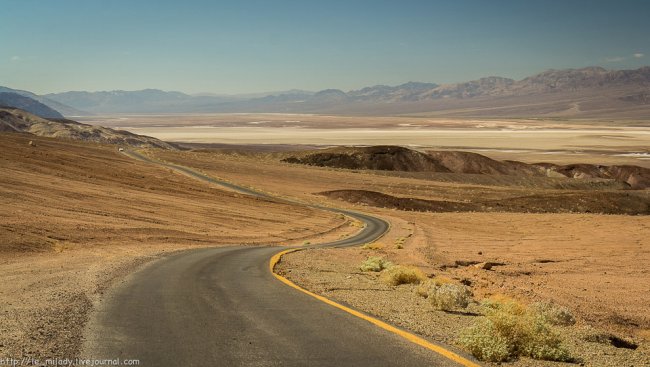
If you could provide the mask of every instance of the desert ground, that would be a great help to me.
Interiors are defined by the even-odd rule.
[[[523,303],[552,302],[570,310],[578,322],[561,330],[573,354],[586,366],[650,366],[650,276],[646,265],[650,259],[650,222],[647,215],[568,213],[560,209],[567,198],[610,197],[647,202],[650,190],[625,190],[613,183],[554,177],[521,177],[469,174],[397,174],[393,172],[327,168],[282,162],[287,157],[331,145],[406,145],[422,150],[429,149],[474,151],[495,159],[512,159],[528,162],[622,164],[650,167],[650,132],[643,121],[475,120],[430,119],[418,117],[376,118],[304,115],[233,115],[95,116],[82,121],[121,128],[178,143],[184,150],[143,149],[141,153],[163,161],[191,167],[205,174],[278,196],[306,202],[361,211],[389,220],[392,229],[380,240],[363,248],[311,250],[286,255],[278,270],[297,283],[309,289],[446,344],[454,345],[460,330],[472,322],[476,309],[463,313],[437,312],[411,285],[391,286],[379,282],[376,274],[359,271],[360,264],[370,256],[379,256],[398,264],[417,266],[430,277],[444,277],[469,286],[476,302],[493,297],[511,298]],[[195,181],[172,171],[129,159],[112,146],[40,138],[19,134],[1,134],[1,160],[0,192],[2,199],[0,238],[3,269],[0,296],[12,300],[2,305],[0,353],[11,355],[70,355],[78,352],[81,328],[103,291],[143,264],[175,251],[201,246],[323,243],[349,235],[359,229],[342,216],[284,202],[255,199]],[[527,213],[525,208],[514,212],[418,212],[361,203],[325,194],[336,190],[369,191],[405,198],[467,202],[486,199],[505,200],[538,196],[550,202],[551,212]],[[523,358],[508,363],[515,366],[560,365]],[[612,346],[610,336],[633,343],[636,349]],[[495,264],[490,270],[473,265],[485,263]],[[627,205],[617,198],[612,205]]]
[[[238,244],[265,245],[282,243],[298,244],[336,239],[358,229],[349,226],[345,219],[333,214],[292,205],[258,200],[195,181],[172,171],[136,161],[119,154],[116,147],[43,138],[21,134],[0,134],[0,188],[1,206],[0,245],[2,276],[0,295],[3,299],[0,322],[0,354],[15,358],[30,356],[36,358],[73,356],[79,351],[80,337],[87,315],[106,287],[121,279],[140,265],[175,251],[189,248]]]
[[[156,157],[172,162],[192,165],[207,173],[252,187],[262,187],[257,175],[264,174],[264,189],[278,196],[297,197],[304,201],[368,212],[389,220],[393,226],[389,234],[368,249],[337,249],[306,251],[288,255],[280,269],[301,285],[418,332],[452,344],[459,330],[458,325],[467,325],[471,318],[437,312],[416,296],[411,289],[383,286],[370,275],[359,271],[359,265],[368,256],[381,256],[399,264],[416,265],[431,276],[443,276],[470,284],[477,300],[498,296],[513,297],[524,302],[550,301],[568,308],[579,318],[578,328],[571,332],[574,351],[591,365],[634,365],[650,363],[647,346],[650,318],[647,308],[650,278],[644,263],[650,259],[650,223],[647,216],[580,214],[473,213],[421,213],[380,208],[329,200],[318,193],[335,189],[368,189],[400,196],[461,199],[470,196],[518,196],[536,192],[555,192],[563,190],[540,188],[533,182],[520,186],[450,183],[419,179],[390,177],[367,172],[308,167],[278,162],[273,154],[242,154],[216,151],[182,152],[151,151]],[[634,351],[584,342],[587,337],[608,333],[640,342],[641,347]],[[465,265],[484,262],[503,264],[488,271]],[[519,360],[520,365],[540,365],[538,361]]]

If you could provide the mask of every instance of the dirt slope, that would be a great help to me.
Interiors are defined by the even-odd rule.
[[[152,147],[168,149],[176,149],[174,145],[168,143],[155,138],[135,134],[125,131],[84,124],[79,123],[75,121],[64,119],[44,119],[21,110],[10,108],[0,108],[0,132],[7,131],[24,132],[46,137],[54,137],[100,143],[117,144],[138,147]]]
[[[619,165],[605,166],[589,164],[576,164],[559,166],[547,164],[539,164],[540,167],[544,167],[568,177],[583,179],[599,178],[610,179],[625,183],[632,189],[644,189],[650,187],[650,169],[631,165]]]
[[[428,155],[433,158],[450,171],[456,173],[481,174],[493,174],[527,176],[538,176],[543,175],[543,169],[520,162],[514,161],[498,161],[477,153],[458,151],[427,151]]]
[[[320,193],[326,197],[342,200],[350,203],[402,210],[432,212],[508,212],[531,213],[587,213],[645,215],[650,215],[650,195],[643,193],[637,195],[624,192],[597,191],[593,192],[563,192],[538,194],[494,200],[477,200],[461,202],[436,200],[428,200],[406,197],[398,197],[378,192],[363,190],[334,190]]]
[[[136,161],[121,154],[112,146],[41,137],[23,133],[0,133],[0,252],[0,298],[0,355],[4,357],[72,358],[77,355],[83,326],[93,303],[110,283],[123,277],[139,265],[177,250],[235,244],[269,244],[332,240],[356,231],[345,219],[330,213],[245,196],[208,185],[160,167]]]
[[[362,169],[417,172],[425,171],[444,172],[450,172],[448,169],[426,154],[398,146],[371,146],[373,147],[341,148],[333,148],[299,157],[289,157],[282,160],[289,163],[300,163],[315,166],[354,169]]]

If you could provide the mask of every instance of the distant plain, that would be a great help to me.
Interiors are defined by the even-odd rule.
[[[401,145],[409,147],[472,151],[498,159],[509,159],[527,162],[618,164],[631,164],[650,168],[650,126],[647,121],[637,120],[504,119],[401,117],[335,116],[304,114],[241,114],[145,115],[92,116],[78,119],[82,122],[117,128],[170,141],[186,143],[252,145],[294,145],[299,141],[301,145],[322,146],[345,145]]]

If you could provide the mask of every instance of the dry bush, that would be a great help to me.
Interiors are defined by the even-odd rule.
[[[474,324],[462,332],[459,343],[477,358],[484,361],[499,362],[506,361],[519,356],[526,356],[534,359],[569,362],[573,360],[569,352],[564,346],[560,335],[553,329],[544,316],[532,307],[527,307],[513,301],[500,302],[495,300],[484,303],[485,317],[478,318]]]
[[[419,269],[415,267],[407,266],[397,265],[391,267],[384,272],[381,277],[383,281],[390,285],[394,285],[395,286],[403,284],[417,284],[422,282],[426,277],[424,273]]]
[[[428,298],[428,291],[431,285],[431,280],[428,280],[423,282],[417,287],[415,291],[417,295],[424,298]]]
[[[429,299],[433,306],[438,310],[449,311],[466,308],[472,300],[471,293],[467,287],[457,284],[452,280],[448,278],[440,276],[424,282],[416,289],[416,294],[422,297]]]
[[[383,249],[385,246],[384,244],[377,242],[373,242],[375,243],[369,243],[365,244],[361,247],[362,249],[377,250]]]
[[[360,270],[366,272],[370,271],[375,272],[379,272],[385,269],[389,268],[393,265],[391,262],[384,259],[380,257],[370,257],[361,263]]]
[[[427,297],[431,303],[437,310],[448,311],[467,308],[472,299],[471,297],[471,293],[466,286],[449,283],[437,283],[433,282],[429,288]]]
[[[400,237],[395,240],[395,245],[396,249],[402,249],[404,248],[404,244],[406,240],[406,238],[404,237]]]
[[[531,307],[542,317],[549,323],[553,325],[563,326],[567,326],[574,325],[576,321],[575,318],[568,308],[548,302],[537,302],[539,303],[534,303]]]

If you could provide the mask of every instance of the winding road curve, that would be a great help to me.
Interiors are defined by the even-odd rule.
[[[184,251],[152,263],[127,277],[124,281],[107,292],[98,309],[92,314],[85,331],[82,357],[92,359],[138,359],[141,366],[426,366],[462,366],[433,351],[415,344],[402,337],[296,290],[277,280],[269,268],[269,258],[288,248],[232,246]],[[376,239],[388,229],[388,223],[378,218],[348,211],[319,207],[348,215],[364,222],[366,227],[357,235],[340,241],[317,245],[317,247],[338,247],[358,245]],[[131,151],[125,151],[130,157],[176,170],[192,177],[247,194],[272,198],[268,195],[212,178],[185,167],[155,161]]]

